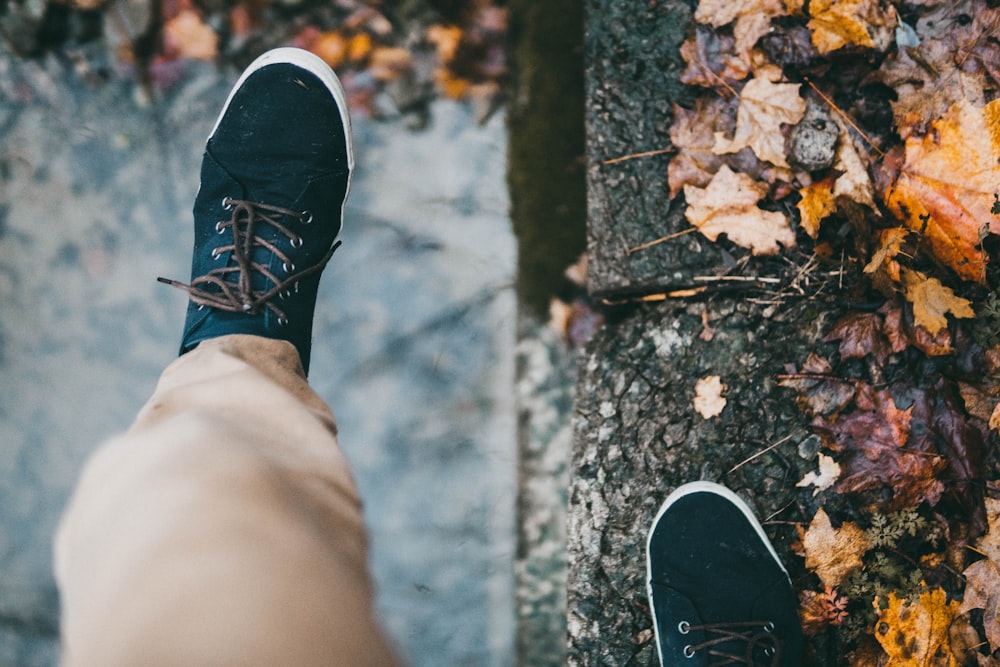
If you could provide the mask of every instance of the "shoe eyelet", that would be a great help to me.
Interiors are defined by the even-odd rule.
[[[282,289],[284,290],[279,291],[278,295],[281,300],[286,300],[291,296],[291,292],[286,289]]]
[[[200,311],[205,309],[203,308],[207,307],[203,304],[198,304],[196,310]]]
[[[767,622],[763,627],[764,631],[769,633],[773,632],[775,628],[775,624],[772,622]]]
[[[229,196],[223,197],[222,201],[222,205],[223,209],[228,211],[234,208],[233,200]]]
[[[770,647],[766,647],[763,651],[764,655],[768,657],[771,657],[775,655],[776,651],[776,649],[772,646]]]
[[[689,622],[681,620],[677,625],[677,629],[680,634],[684,635],[688,634],[690,630],[690,626]]]
[[[691,658],[695,657],[695,651],[692,645],[689,644],[684,646],[682,652],[685,658],[691,659]]]
[[[220,235],[224,233],[224,228],[225,222],[223,221],[218,221],[215,226],[216,233],[220,234]]]
[[[211,255],[213,260],[219,260],[221,257],[223,253],[217,248],[212,251]]]
[[[304,240],[300,237],[294,237],[291,241],[291,247],[295,249],[301,248],[304,244]]]
[[[301,219],[302,223],[307,225],[312,223],[314,219],[313,215],[309,210],[301,212]]]
[[[290,273],[294,271],[296,267],[293,263],[289,262],[285,262],[282,266],[285,273]]]
[[[277,324],[278,322],[279,326],[284,326],[288,325],[288,321],[287,317],[283,316],[279,316],[277,319]]]

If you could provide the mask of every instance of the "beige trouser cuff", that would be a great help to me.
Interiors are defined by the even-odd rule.
[[[374,615],[361,505],[349,467],[338,445],[333,414],[308,385],[292,344],[253,336],[233,335],[206,341],[165,369],[154,393],[129,431],[98,448],[86,466],[56,536],[55,565],[62,603],[63,663],[70,666],[253,665],[384,665],[396,662]]]

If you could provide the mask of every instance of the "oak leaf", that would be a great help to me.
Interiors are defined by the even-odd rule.
[[[885,50],[892,44],[897,20],[895,9],[890,5],[886,8],[875,0],[811,0],[809,7],[810,20],[807,25],[813,32],[813,43],[819,52],[824,55],[846,46],[857,46]]]
[[[929,132],[924,137],[911,137],[906,141],[904,162],[894,183],[887,189],[884,199],[889,210],[909,228],[924,235],[934,255],[966,281],[983,281],[985,260],[980,248],[983,230],[989,231],[994,194],[1000,181],[1000,100],[995,100],[982,108],[962,101],[952,106],[946,115],[932,124]]]
[[[949,633],[952,622],[958,614],[959,604],[957,600],[949,601],[944,590],[933,589],[920,595],[919,600],[911,604],[904,598],[900,598],[893,592],[888,595],[888,607],[878,610],[878,600],[873,603],[879,613],[875,636],[889,657],[886,667],[937,667],[942,666],[957,667],[958,663],[951,651]]]
[[[763,210],[756,205],[767,194],[767,185],[756,182],[747,175],[735,173],[725,164],[704,189],[685,186],[684,191],[688,206],[685,214],[688,221],[713,242],[722,234],[726,234],[729,240],[745,248],[749,248],[753,254],[764,255],[777,254],[780,249],[780,244],[790,248],[795,246],[795,236],[788,220],[783,213]]]
[[[806,110],[806,101],[799,96],[800,84],[776,83],[782,75],[780,68],[773,66],[766,66],[759,69],[752,80],[747,82],[740,94],[740,104],[737,114],[737,123],[734,137],[730,140],[720,133],[716,137],[716,144],[713,150],[719,154],[733,153],[748,146],[761,159],[781,167],[788,167],[785,146],[785,136],[782,130],[782,124],[795,125],[802,119]]]
[[[918,271],[904,268],[901,273],[906,298],[913,306],[914,317],[917,324],[925,328],[932,336],[947,327],[946,314],[950,312],[955,318],[971,318],[976,316],[969,300],[956,296],[952,290],[944,285],[937,279],[926,275]]]
[[[834,528],[825,510],[820,507],[802,538],[805,554],[805,563],[807,568],[816,572],[825,587],[834,588],[840,585],[844,579],[863,565],[862,556],[873,547],[866,531],[853,522],[845,522],[838,528]]]

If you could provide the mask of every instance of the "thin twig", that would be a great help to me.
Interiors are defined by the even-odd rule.
[[[630,255],[641,250],[643,250],[666,241],[686,235],[695,231],[697,231],[697,228],[693,227],[674,233],[626,250],[626,254]]]
[[[789,434],[762,450],[749,457],[736,465],[726,473],[727,475],[733,473],[741,467],[762,455],[774,449],[792,438],[793,434]]]
[[[607,165],[615,164],[633,159],[658,155],[668,153],[676,152],[676,148],[665,148],[637,153],[613,158],[602,161],[602,164]]]

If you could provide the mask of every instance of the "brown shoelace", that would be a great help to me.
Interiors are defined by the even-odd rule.
[[[296,272],[296,267],[287,254],[271,242],[254,233],[257,225],[264,224],[276,230],[291,241],[292,248],[301,248],[304,239],[279,221],[283,217],[291,217],[305,224],[312,223],[312,214],[261,203],[225,198],[222,203],[227,209],[232,207],[232,217],[227,221],[219,221],[214,228],[220,235],[231,229],[233,244],[217,246],[212,253],[214,260],[226,252],[231,252],[236,264],[213,269],[204,275],[193,279],[191,285],[159,276],[158,281],[187,291],[192,302],[200,305],[227,311],[258,314],[264,306],[277,316],[279,324],[287,324],[288,320],[284,312],[271,301],[276,297],[285,298],[298,289],[298,281],[323,270],[340,244],[336,242],[316,264]],[[266,265],[251,260],[255,247],[262,247],[275,255],[282,263],[286,278],[280,279],[271,272]],[[258,272],[273,285],[270,289],[253,291],[251,276]]]
[[[708,654],[721,660],[709,664],[713,666],[732,665],[736,664],[765,666],[755,659],[754,652],[761,648],[769,661],[766,667],[776,667],[780,665],[781,653],[781,645],[773,633],[774,624],[769,622],[752,621],[748,622],[694,625],[682,622],[678,627],[683,635],[693,630],[703,631],[715,635],[700,643],[686,645],[683,650],[685,657],[693,657],[697,651],[707,650]],[[735,654],[719,650],[718,645],[729,642],[745,643],[746,648],[742,654]]]

